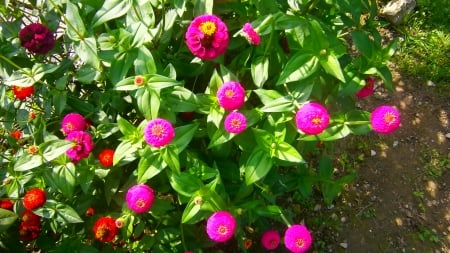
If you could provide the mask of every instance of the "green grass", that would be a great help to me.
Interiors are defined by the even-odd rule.
[[[450,28],[448,24],[450,24],[450,13],[449,0],[438,1],[424,0],[419,0],[415,11],[403,26],[397,28],[404,34],[404,40],[401,44],[394,60],[403,72],[425,82],[430,80],[437,84],[439,88],[443,92],[450,92]]]

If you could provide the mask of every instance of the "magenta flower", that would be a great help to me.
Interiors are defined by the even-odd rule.
[[[329,119],[329,114],[326,108],[320,104],[314,102],[310,102],[305,104],[297,111],[296,116],[296,122],[297,128],[304,132],[305,134],[314,135],[320,134],[322,132],[326,129],[329,123],[330,117]]]
[[[86,128],[86,122],[83,116],[77,113],[68,113],[62,120],[62,130],[65,135],[67,135],[72,132],[75,131],[84,131]]]
[[[395,108],[391,106],[384,105],[376,108],[371,114],[370,120],[373,130],[378,133],[383,134],[389,134],[393,132],[399,127],[400,123],[400,116],[399,112]]]
[[[54,47],[55,41],[53,33],[44,25],[39,23],[34,23],[24,27],[19,33],[19,37],[22,46],[23,46],[31,52],[39,54],[45,54],[49,52]]]
[[[192,21],[187,30],[185,36],[186,44],[191,52],[196,56],[204,60],[210,60],[216,58],[221,55],[225,52],[228,45],[229,40],[228,31],[226,24],[219,18],[214,15],[207,14],[198,16]]]
[[[126,197],[126,201],[128,205],[129,208],[133,211],[137,213],[142,213],[146,212],[150,210],[155,200],[153,189],[148,186],[144,184],[139,184],[131,187],[127,192]]]
[[[261,239],[261,243],[265,249],[270,250],[274,250],[279,246],[280,242],[280,236],[278,232],[274,230],[266,230],[262,235]]]
[[[148,122],[148,123],[144,130],[144,137],[146,142],[150,145],[157,148],[164,146],[171,142],[175,135],[174,129],[171,123],[164,119],[157,118]]]
[[[221,86],[220,86],[216,94],[218,101],[219,105],[225,109],[228,110],[233,110],[238,109],[244,104],[245,100],[245,90],[241,85],[239,82],[231,81],[227,82],[226,82]]]
[[[243,33],[243,35],[251,45],[259,45],[261,41],[261,39],[258,33],[255,31],[250,23],[245,23],[242,29]]]
[[[92,150],[94,146],[94,144],[89,133],[82,131],[71,131],[64,140],[73,141],[74,145],[66,151],[67,156],[72,160],[72,162],[76,163],[83,158],[84,158],[88,157]]]
[[[303,253],[308,251],[312,244],[312,237],[306,226],[297,224],[298,225],[293,225],[288,228],[285,232],[284,239],[285,247],[290,251],[294,253]]]
[[[217,211],[210,216],[207,221],[206,227],[206,231],[210,239],[217,242],[224,242],[230,239],[234,234],[236,227],[236,223],[235,219],[229,212],[225,211]]]
[[[246,129],[247,124],[247,120],[245,116],[241,113],[237,112],[232,112],[226,116],[224,123],[225,129],[227,132],[236,134],[240,133]]]
[[[373,94],[374,90],[375,90],[374,79],[370,77],[369,77],[365,79],[366,83],[366,85],[355,94],[358,98],[364,98],[369,96]]]

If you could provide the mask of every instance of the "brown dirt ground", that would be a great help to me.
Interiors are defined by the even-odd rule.
[[[370,135],[356,138],[359,148],[352,156],[359,156],[358,152],[363,153],[364,158],[357,170],[358,177],[336,202],[335,212],[338,212],[343,225],[336,238],[336,245],[329,247],[330,252],[410,252],[439,253],[450,252],[450,146],[446,134],[450,133],[449,121],[450,113],[450,94],[442,94],[437,87],[427,85],[425,81],[407,79],[395,71],[394,76],[396,93],[389,93],[378,87],[374,96],[361,102],[361,107],[369,111],[381,104],[393,105],[400,110],[402,125],[396,132],[390,135]]]

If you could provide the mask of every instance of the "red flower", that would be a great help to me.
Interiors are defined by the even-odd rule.
[[[39,54],[45,54],[49,52],[54,46],[55,42],[53,34],[45,25],[39,23],[35,23],[24,27],[19,33],[19,37],[22,46],[23,46],[31,52]]]
[[[13,207],[14,203],[11,200],[7,199],[1,199],[0,202],[0,208],[8,210],[13,211]]]
[[[99,154],[98,158],[101,164],[105,167],[110,167],[113,165],[114,151],[115,150],[109,149],[105,149]]]
[[[40,224],[41,218],[30,210],[25,210],[21,215],[22,224],[29,225],[35,225]]]
[[[355,95],[359,98],[364,98],[369,96],[372,95],[375,89],[375,81],[373,78],[369,77],[368,77],[365,79],[366,85],[358,91]]]
[[[19,86],[13,86],[13,92],[16,98],[20,100],[22,100],[26,99],[26,98],[31,96],[34,92],[34,86],[23,87]]]
[[[98,240],[102,242],[110,242],[114,240],[118,232],[118,230],[115,223],[115,219],[110,217],[100,217],[95,223],[93,227],[94,237]]]
[[[41,225],[39,224],[28,224],[24,222],[22,222],[19,227],[19,236],[25,241],[30,241],[35,239],[39,236],[41,229]]]
[[[16,131],[12,131],[10,134],[12,137],[18,140],[20,140],[22,136],[22,132],[20,131],[14,130]]]
[[[36,188],[34,188],[25,193],[23,200],[23,204],[25,208],[29,210],[33,210],[43,206],[46,201],[46,197],[45,193],[42,189]]]
[[[93,207],[89,207],[85,212],[85,215],[88,216],[93,216],[95,212],[95,209]]]

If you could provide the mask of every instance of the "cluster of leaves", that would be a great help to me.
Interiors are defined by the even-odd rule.
[[[0,86],[2,139],[1,144],[1,196],[16,200],[15,210],[22,210],[20,199],[28,188],[37,187],[44,188],[49,196],[46,204],[34,212],[45,218],[42,232],[36,246],[45,251],[61,252],[66,250],[96,252],[113,248],[120,252],[179,252],[190,249],[211,251],[225,249],[257,250],[258,246],[246,249],[243,240],[274,226],[279,228],[284,221],[299,222],[301,217],[284,204],[287,196],[310,197],[314,189],[320,190],[329,205],[354,175],[334,178],[332,159],[323,142],[331,142],[352,134],[365,134],[370,131],[369,112],[356,108],[354,93],[363,87],[367,76],[377,75],[388,89],[392,89],[391,74],[386,65],[394,50],[395,42],[383,47],[376,19],[377,9],[375,0],[290,0],[286,1],[260,0],[113,0],[95,1],[73,0],[43,0],[39,1],[7,1],[0,8],[0,75],[4,83]],[[214,13],[227,24],[231,40],[225,55],[214,60],[204,61],[194,57],[185,45],[184,34],[191,19],[204,13]],[[222,83],[229,80],[240,81],[247,91],[247,100],[241,112],[248,118],[247,130],[239,134],[230,134],[222,127],[226,111],[218,105],[214,94]],[[89,130],[95,142],[95,148],[90,156],[75,164],[64,154],[73,143],[65,141],[60,129],[62,116],[70,112],[78,112],[91,122]],[[325,104],[331,113],[331,123],[323,133],[312,137],[299,132],[293,119],[298,106],[312,100]],[[46,25],[57,34],[55,48],[45,56],[31,54],[21,47],[18,35],[22,25],[38,21]],[[202,222],[216,210],[230,210],[238,219],[239,227],[234,240],[228,244],[216,245],[206,238]],[[129,187],[138,183],[147,183],[157,192],[157,198],[150,212],[137,216],[125,207],[124,195]],[[148,120],[158,117],[168,119],[175,127],[175,138],[170,144],[158,149],[152,148],[143,141],[143,129]],[[96,217],[107,215],[124,220],[118,239],[109,245],[92,240],[92,225]],[[4,211],[0,227],[6,246],[20,253],[21,247],[14,226],[14,214]],[[251,22],[262,39],[260,46],[249,45],[239,33],[245,22]],[[28,100],[15,100],[10,85],[35,86],[35,94]],[[113,168],[103,168],[96,157],[105,148],[115,149]],[[20,142],[7,135],[16,128],[24,132]],[[146,84],[138,87],[134,82],[136,76],[145,77]],[[38,145],[37,154],[26,153],[28,145]],[[89,207],[95,207],[94,218],[83,215]],[[38,115],[33,119],[27,118],[31,111]]]

